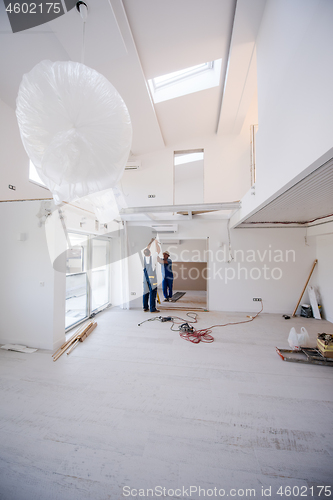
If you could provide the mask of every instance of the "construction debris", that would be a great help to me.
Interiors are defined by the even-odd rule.
[[[283,361],[303,363],[320,365],[333,367],[333,359],[328,358],[323,356],[319,349],[303,347],[297,350],[276,348],[277,354],[281,357]]]
[[[92,322],[90,321],[82,326],[71,336],[69,340],[64,343],[53,355],[53,361],[55,361],[65,352],[69,349],[68,354],[74,350],[80,342],[83,342],[92,332],[97,326],[97,322]]]
[[[317,347],[318,349],[325,358],[333,358],[333,334],[332,334],[321,333],[317,335]]]
[[[294,317],[295,316],[299,305],[301,301],[307,286],[309,282],[315,267],[318,261],[317,259],[316,259],[313,264],[312,268],[305,284],[299,299],[295,308],[293,312],[292,317]]]
[[[175,302],[177,301],[187,293],[185,292],[178,292],[174,293],[170,300],[171,302]]]

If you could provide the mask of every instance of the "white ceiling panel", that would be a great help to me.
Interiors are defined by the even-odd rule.
[[[184,140],[186,141],[199,138],[215,135],[216,125],[218,117],[218,112],[220,96],[220,87],[204,90],[191,94],[168,101],[162,102],[155,105],[156,111],[161,128],[163,132],[166,145],[176,144]],[[197,147],[203,147],[198,142]]]
[[[124,5],[145,74],[147,79],[149,79],[216,59],[227,57],[231,34],[236,0],[123,0]]]
[[[85,63],[102,74],[115,86],[128,107],[133,127],[132,154],[137,155],[161,149],[172,144],[186,142],[190,139],[205,138],[216,134],[227,67],[236,6],[236,0],[87,0],[88,12],[85,34]],[[75,9],[47,24],[18,33],[12,34],[2,0],[0,3],[0,62],[1,66],[0,87],[0,98],[14,110],[16,97],[23,74],[28,72],[39,62],[45,59],[81,61],[82,47],[82,19]],[[153,105],[147,83],[147,79],[222,57],[222,68],[219,86]],[[246,111],[246,103],[240,104],[241,94],[229,95],[234,101],[230,109]],[[248,69],[248,61],[239,73],[246,76]],[[257,3],[265,0],[253,0]]]
[[[333,215],[333,159],[332,159],[304,178],[243,222],[243,224],[274,223],[291,223],[295,222],[304,224]]]

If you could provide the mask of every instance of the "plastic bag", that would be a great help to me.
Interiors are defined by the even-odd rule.
[[[94,70],[80,63],[69,61],[42,61],[23,77],[16,102],[16,113],[22,141],[26,151],[42,180],[51,191],[56,203],[63,201],[69,202],[75,199],[110,188],[114,187],[122,175],[130,152],[132,137],[132,129],[130,117],[126,105],[115,88],[105,77]]]
[[[307,331],[303,326],[301,329],[301,333],[299,334],[298,335],[294,327],[292,327],[289,334],[288,341],[290,347],[294,350],[298,350],[302,347],[311,347],[311,344],[309,335]]]

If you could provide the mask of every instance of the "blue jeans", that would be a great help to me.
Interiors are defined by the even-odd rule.
[[[163,291],[164,297],[169,299],[172,298],[173,292],[172,294],[173,283],[173,279],[171,278],[164,278],[162,282]]]
[[[154,312],[156,309],[156,302],[157,292],[157,288],[152,288],[150,292],[143,294],[143,308],[144,310],[148,310],[149,309],[148,302],[149,300],[150,304],[150,312]]]

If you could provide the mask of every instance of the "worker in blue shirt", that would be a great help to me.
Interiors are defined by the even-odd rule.
[[[150,248],[155,239],[154,237],[150,242],[143,252],[144,253],[143,268],[143,310],[147,313],[150,309],[150,312],[154,313],[161,312],[156,308],[157,286],[156,259],[157,258],[153,258]],[[158,254],[160,251],[160,247],[157,241],[156,242],[157,250]]]
[[[159,256],[157,259],[161,265],[161,269],[163,281],[162,282],[163,294],[165,298],[164,301],[168,301],[172,298],[173,292],[173,278],[172,261],[170,258],[170,254],[168,251],[164,251],[162,260]]]

